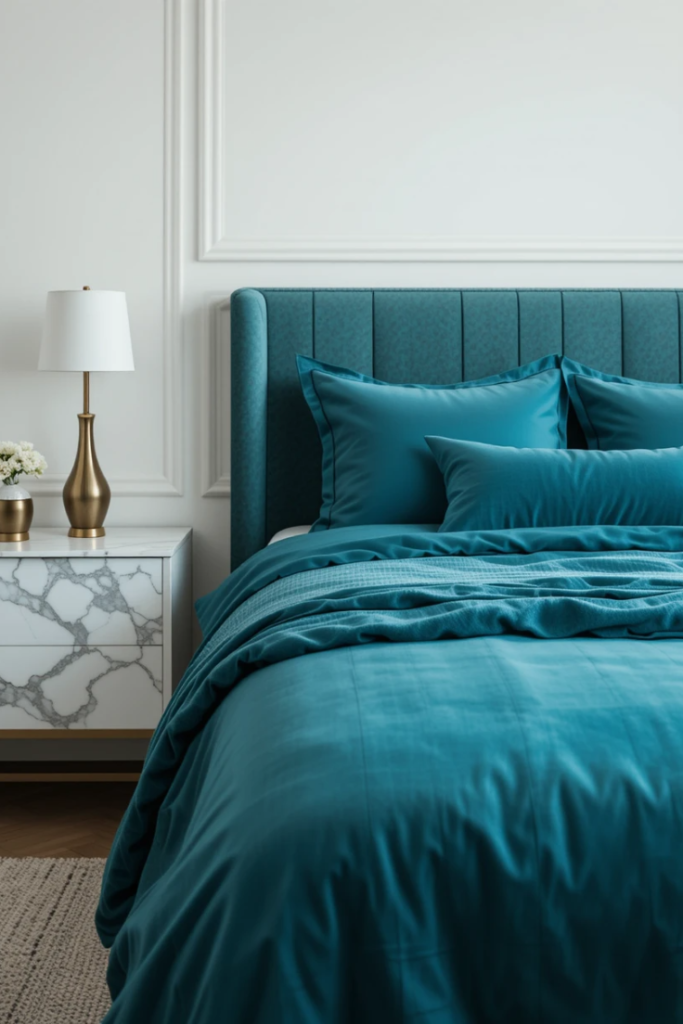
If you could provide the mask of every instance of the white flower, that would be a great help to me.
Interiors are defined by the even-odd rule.
[[[8,441],[0,442],[0,482],[7,484],[15,484],[20,475],[40,476],[47,468],[47,463],[43,456],[36,450],[31,442],[23,441],[18,444]]]
[[[35,450],[24,451],[19,458],[23,468],[23,472],[29,474],[39,474],[43,472],[47,465],[45,459]]]

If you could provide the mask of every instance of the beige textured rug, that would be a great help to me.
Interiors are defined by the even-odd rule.
[[[100,945],[94,926],[94,919],[105,861],[101,859],[0,858],[0,1024],[99,1024],[111,1004],[105,981],[107,954]]]

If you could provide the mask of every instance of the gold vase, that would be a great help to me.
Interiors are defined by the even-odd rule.
[[[104,536],[105,532],[103,525],[111,499],[111,491],[97,460],[93,434],[94,413],[85,412],[78,415],[79,425],[79,442],[76,460],[63,489],[63,501],[70,524],[69,537],[92,538]]]
[[[23,491],[25,497],[13,498],[4,498],[0,500],[0,542],[19,542],[29,540],[29,531],[33,516],[33,502],[27,492]],[[23,489],[15,488],[21,492]]]

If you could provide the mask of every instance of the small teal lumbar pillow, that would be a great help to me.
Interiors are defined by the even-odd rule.
[[[614,449],[663,448],[683,446],[683,385],[650,383],[627,378],[607,375],[566,358],[562,361],[562,369],[570,396],[589,449],[610,450]]]
[[[369,524],[441,523],[447,503],[443,482],[425,441],[426,433],[506,445],[558,448],[566,447],[566,421],[568,402],[560,368],[561,357],[553,355],[494,377],[447,386],[393,385],[302,356],[296,357],[303,391],[321,437],[323,458],[322,507],[313,530]]]
[[[683,448],[594,451],[580,449],[550,450],[496,446],[429,436],[426,440],[444,477],[449,504],[440,530],[444,532],[592,525],[683,525]]]

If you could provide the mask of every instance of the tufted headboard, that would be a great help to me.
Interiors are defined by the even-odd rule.
[[[660,382],[681,382],[681,318],[683,291],[553,290],[432,290],[242,289],[231,297],[231,472],[232,486],[231,561],[233,570],[283,527],[313,522],[318,514],[321,495],[321,452],[315,424],[301,394],[294,357],[298,352],[391,382],[452,383],[495,373],[557,351],[607,372]]]

